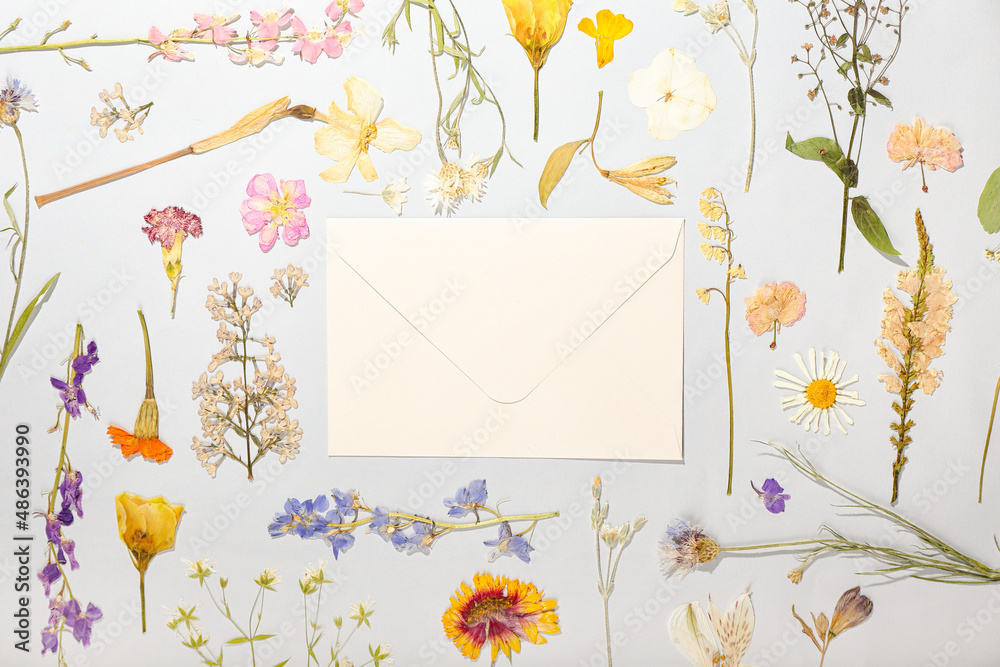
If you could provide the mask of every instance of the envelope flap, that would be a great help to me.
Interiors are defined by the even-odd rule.
[[[522,226],[512,219],[418,220],[330,219],[328,237],[341,259],[389,305],[489,397],[504,404],[523,400],[675,255],[682,224],[681,219],[543,219]]]

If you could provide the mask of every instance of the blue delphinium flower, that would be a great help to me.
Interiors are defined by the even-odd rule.
[[[302,502],[293,498],[288,499],[284,505],[285,513],[276,513],[272,522],[267,528],[272,537],[279,537],[293,531],[302,538],[310,538],[316,530],[318,521],[318,515],[326,512],[329,508],[329,501],[325,495],[320,495],[314,500],[308,499]]]
[[[443,502],[445,506],[449,508],[448,515],[454,517],[463,517],[477,510],[485,501],[487,497],[486,479],[481,479],[472,481],[465,487],[459,489],[453,498],[445,499]]]
[[[488,556],[489,562],[494,562],[499,556],[512,555],[517,557],[526,563],[530,562],[530,557],[529,552],[534,549],[522,535],[514,536],[508,522],[505,521],[500,524],[498,539],[485,541],[483,545],[496,547]]]
[[[429,555],[434,539],[438,536],[433,532],[434,525],[429,522],[415,522],[413,525],[413,534],[407,538],[403,550],[408,554],[418,553],[417,552]]]
[[[399,517],[390,517],[388,510],[382,507],[376,507],[372,514],[367,532],[376,534],[383,538],[386,542],[390,542],[397,551],[403,551],[407,540],[406,536],[401,528],[402,525]]]
[[[785,511],[785,501],[790,499],[790,495],[781,492],[785,491],[776,480],[768,477],[762,485],[762,489],[758,489],[751,481],[751,486],[763,502],[766,509],[773,514],[777,514]]]
[[[335,507],[340,510],[357,510],[360,506],[360,496],[358,492],[353,489],[346,491],[341,491],[335,488],[332,491]]]

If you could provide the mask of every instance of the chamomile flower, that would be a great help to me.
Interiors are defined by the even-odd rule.
[[[818,362],[816,348],[810,348],[808,368],[798,352],[795,356],[798,366],[808,379],[804,380],[779,369],[775,370],[776,379],[774,387],[791,390],[796,393],[782,398],[782,409],[799,408],[789,420],[797,424],[804,423],[805,429],[818,432],[821,420],[824,425],[824,435],[830,435],[831,416],[843,433],[848,434],[844,422],[852,426],[854,422],[843,409],[842,405],[864,406],[866,402],[859,400],[857,391],[848,391],[843,389],[859,380],[858,374],[847,380],[841,380],[847,363],[841,366],[839,354],[830,350],[828,357],[821,351]]]

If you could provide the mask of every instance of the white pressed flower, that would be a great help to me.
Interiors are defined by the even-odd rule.
[[[398,217],[402,215],[402,205],[409,199],[405,193],[410,189],[404,177],[386,186],[381,195],[386,204],[390,206]]]
[[[668,622],[668,630],[672,643],[694,667],[750,667],[741,661],[748,649],[751,641],[755,623],[755,616],[748,592],[740,595],[724,613],[710,599],[708,617],[697,601],[680,606],[674,610]]]
[[[796,424],[804,422],[805,429],[818,432],[821,419],[824,423],[824,435],[829,435],[831,416],[843,433],[848,434],[844,422],[852,426],[854,422],[840,405],[864,406],[866,402],[859,400],[857,391],[845,391],[845,387],[858,381],[860,376],[856,375],[849,380],[841,380],[847,363],[841,368],[839,354],[831,351],[828,358],[821,352],[817,365],[817,354],[815,348],[810,348],[810,363],[808,368],[800,355],[796,352],[795,359],[800,369],[807,377],[806,381],[779,369],[774,370],[778,378],[773,385],[777,388],[791,390],[797,393],[782,398],[782,408],[799,407],[798,411],[789,419]]]
[[[648,131],[655,139],[667,140],[676,137],[683,131],[696,128],[706,120],[716,106],[717,98],[706,75],[697,69],[694,58],[688,53],[675,49],[667,49],[656,56],[649,68],[638,70],[631,75],[628,86],[629,97],[633,104],[648,109]]]

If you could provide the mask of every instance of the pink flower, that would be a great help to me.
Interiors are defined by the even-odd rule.
[[[262,14],[255,11],[250,12],[251,23],[257,28],[257,37],[260,39],[273,39],[280,35],[281,30],[288,28],[292,20],[294,10],[290,9],[285,5],[277,11],[266,11]]]
[[[148,34],[148,38],[152,45],[158,50],[149,57],[149,61],[158,56],[162,56],[165,60],[174,62],[183,60],[194,61],[194,55],[179,46],[170,38],[163,34],[156,26],[150,28]],[[174,34],[179,31],[174,31],[170,37],[181,36]]]
[[[311,199],[307,196],[303,180],[280,181],[280,189],[276,184],[272,174],[258,174],[251,179],[246,190],[250,198],[243,202],[240,209],[244,226],[249,234],[260,233],[259,244],[261,250],[266,253],[273,247],[277,239],[279,227],[285,244],[292,246],[296,245],[299,239],[309,235],[309,228],[304,214],[299,210],[311,205]]]
[[[770,283],[758,288],[753,296],[745,298],[747,322],[757,337],[768,331],[774,330],[775,340],[770,346],[773,350],[776,345],[776,337],[781,326],[790,326],[801,319],[805,313],[806,295],[790,282]]]
[[[294,33],[298,38],[292,48],[292,52],[299,54],[302,59],[310,63],[316,63],[321,53],[325,53],[329,58],[336,58],[343,54],[343,47],[339,38],[338,29],[331,26],[323,30],[314,27],[307,31],[304,24],[299,18],[292,18],[292,28]],[[348,32],[351,24],[345,22]]]
[[[948,128],[930,126],[921,118],[915,117],[912,125],[896,124],[887,143],[887,149],[890,159],[896,162],[905,162],[903,170],[920,163],[923,180],[923,169],[925,165],[932,171],[942,168],[952,173],[963,165],[961,144]],[[925,180],[922,190],[928,192]]]
[[[197,30],[202,33],[211,31],[213,42],[218,45],[227,45],[237,34],[237,30],[224,27],[240,18],[238,13],[228,17],[221,14],[207,15],[209,14],[194,14],[194,19],[197,23]]]
[[[272,53],[278,44],[276,40],[270,40],[261,42],[250,40],[248,48],[235,50],[229,53],[229,57],[232,62],[239,65],[250,64],[256,67],[260,67],[266,63],[282,64],[283,60],[283,56]]]
[[[200,217],[179,207],[169,206],[161,211],[152,209],[144,216],[144,220],[150,227],[143,227],[142,231],[146,233],[151,244],[159,242],[164,250],[171,250],[179,234],[182,240],[189,235],[196,238],[201,236],[203,231]]]
[[[339,20],[344,12],[355,16],[364,8],[364,4],[363,0],[333,0],[325,11],[330,20],[335,22]]]

